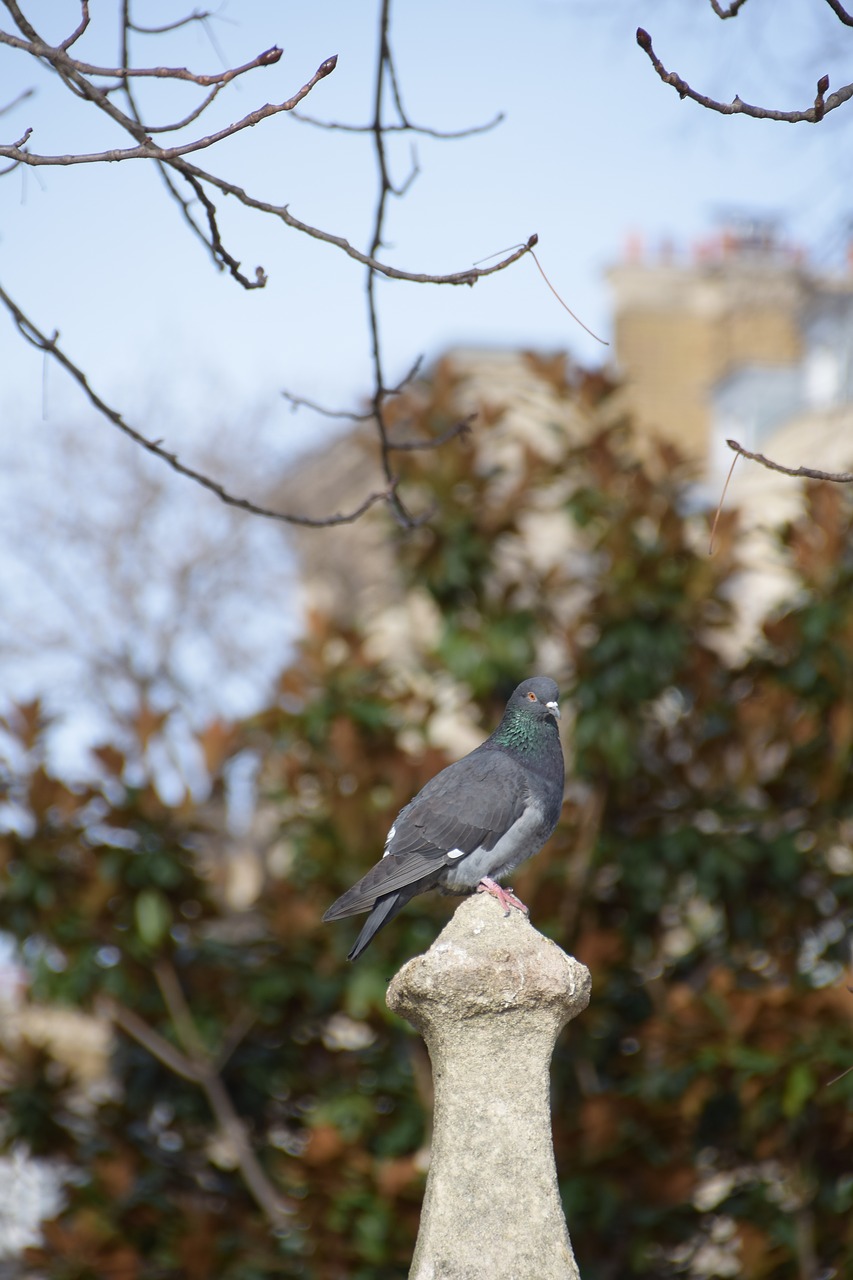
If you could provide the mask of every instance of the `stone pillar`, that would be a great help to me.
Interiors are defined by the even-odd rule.
[[[535,930],[523,914],[514,909],[507,918],[495,899],[481,893],[466,899],[427,953],[408,962],[393,979],[386,994],[388,1007],[408,1020],[424,1036],[431,1058],[435,1088],[435,1109],[432,1157],[410,1280],[580,1280],[558,1192],[551,1131],[549,1066],[556,1038],[562,1027],[588,1005],[591,979],[588,970]]]

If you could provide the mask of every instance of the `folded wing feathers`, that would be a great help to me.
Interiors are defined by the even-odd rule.
[[[443,868],[459,857],[458,850],[468,853],[482,847],[490,850],[505,832],[522,816],[527,796],[507,758],[498,752],[472,757],[441,772],[397,815],[393,839],[389,840],[384,857],[324,913],[324,922],[369,911],[380,897],[422,882],[424,890],[438,883]],[[449,849],[455,852],[454,860],[447,859]]]

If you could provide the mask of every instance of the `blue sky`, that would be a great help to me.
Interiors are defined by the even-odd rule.
[[[505,113],[505,122],[489,134],[451,142],[415,138],[421,174],[404,200],[391,202],[385,259],[413,271],[452,272],[538,233],[540,259],[555,287],[589,326],[609,338],[610,302],[603,269],[620,258],[627,235],[638,232],[651,249],[668,238],[688,248],[728,208],[783,215],[788,233],[823,263],[841,259],[844,239],[849,107],[817,127],[725,118],[705,112],[660,82],[634,40],[638,23],[650,30],[662,61],[709,94],[801,108],[813,100],[818,75],[836,72],[850,36],[820,0],[750,0],[736,21],[720,22],[704,0],[432,0],[429,5],[397,0],[390,29],[404,100],[413,121],[453,130]],[[370,379],[362,268],[343,255],[223,198],[218,201],[226,242],[250,274],[261,263],[270,277],[266,289],[247,293],[212,264],[186,230],[153,168],[137,162],[18,171],[0,180],[0,281],[43,330],[59,329],[65,350],[87,371],[94,387],[132,422],[193,462],[214,447],[219,476],[265,496],[264,486],[297,451],[322,443],[328,428],[309,413],[292,414],[280,397],[283,388],[334,407],[356,406]],[[41,570],[66,554],[49,512],[82,528],[117,468],[149,467],[91,411],[65,376],[24,343],[0,313],[0,501],[5,514],[0,576],[10,618],[22,591],[36,599]],[[291,94],[334,52],[339,66],[304,102],[304,111],[326,120],[365,122],[370,113],[378,5],[363,1],[224,0],[212,24],[217,48],[200,26],[149,45],[151,61],[216,71],[279,43],[285,53],[279,64],[244,77],[219,96],[203,132]],[[381,282],[380,320],[389,379],[398,380],[420,353],[429,360],[455,344],[567,348],[582,362],[599,363],[608,353],[570,321],[528,260],[468,289]],[[375,196],[375,167],[367,137],[313,129],[281,115],[201,155],[200,163],[365,248]],[[32,61],[0,47],[2,101],[31,86],[36,93],[0,119],[0,135],[11,141],[32,125],[31,149],[51,154],[127,144],[112,124],[58,87]],[[264,679],[279,662],[297,614],[290,577],[282,573],[255,620],[258,633],[271,626]],[[196,89],[150,81],[139,90],[153,120],[177,117],[197,100]],[[213,498],[177,477],[165,476],[166,493],[185,523],[208,518]],[[113,64],[117,37],[101,5],[77,55]],[[49,674],[4,661],[0,695],[29,692]],[[79,6],[51,3],[47,37],[59,39],[76,24]],[[68,435],[76,441],[77,481],[46,459]],[[98,572],[79,558],[68,579],[80,597],[97,591]],[[179,6],[152,1],[143,7],[146,24],[175,19]],[[390,149],[397,179],[408,173],[411,141],[402,137]],[[17,554],[10,529],[27,540],[26,564]],[[271,541],[257,553],[258,569],[277,553]],[[138,37],[137,59],[145,60],[146,37]]]
[[[650,29],[663,60],[709,92],[801,107],[813,99],[816,76],[836,62],[846,34],[824,4],[752,0],[735,22],[719,22],[705,2],[556,0],[418,4],[398,0],[391,27],[404,96],[413,119],[455,129],[505,111],[505,123],[489,135],[454,142],[416,141],[422,175],[390,214],[388,261],[414,270],[455,271],[538,231],[542,264],[575,311],[606,337],[610,305],[602,270],[620,254],[627,233],[640,231],[650,245],[669,235],[689,245],[721,208],[743,207],[787,214],[793,235],[819,249],[837,228],[844,110],[817,129],[711,116],[661,84],[633,40],[638,21]],[[229,400],[236,422],[245,399],[276,398],[280,387],[343,404],[358,396],[369,380],[361,269],[342,254],[220,200],[229,244],[247,268],[262,262],[271,279],[266,289],[248,294],[214,270],[181,224],[153,169],[130,163],[20,172],[4,179],[0,278],[45,329],[59,328],[68,348],[110,395],[147,411],[139,392],[165,393],[183,416]],[[215,103],[216,123],[292,93],[330,53],[339,53],[338,69],[306,99],[305,109],[322,118],[361,122],[368,117],[375,53],[374,4],[341,0],[297,3],[224,3],[212,27],[227,61],[241,62],[274,42],[285,48],[280,64],[243,79]],[[581,360],[598,360],[603,351],[574,326],[545,288],[531,262],[468,289],[382,284],[383,329],[392,375],[456,342],[569,346]],[[280,116],[203,155],[200,161],[295,212],[364,246],[373,201],[374,167],[367,138],[318,131]],[[118,131],[89,107],[50,85],[31,64],[0,50],[6,96],[32,84],[37,95],[3,119],[3,133],[33,124],[32,148],[47,152],[117,145]],[[27,415],[41,410],[41,362],[1,325],[2,399]],[[147,42],[156,57],[216,71],[220,59],[200,27],[167,43]],[[196,91],[145,84],[149,103],[190,104]],[[113,32],[81,51],[112,60]],[[407,172],[410,143],[402,139],[393,149],[398,177]],[[175,16],[175,4],[146,4],[145,21]],[[51,378],[51,412],[65,404],[61,378]]]

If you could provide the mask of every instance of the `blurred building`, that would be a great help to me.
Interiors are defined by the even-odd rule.
[[[696,461],[698,472],[714,483],[732,461],[725,440],[732,436],[750,450],[761,450],[775,432],[795,417],[832,411],[853,401],[853,273],[817,271],[802,251],[784,240],[771,220],[733,218],[725,229],[681,254],[669,243],[649,255],[636,236],[629,241],[623,260],[606,273],[614,295],[614,359],[625,381],[624,398],[640,428],[666,437]]]
[[[619,387],[603,414],[585,412],[565,357],[499,349],[457,348],[439,359],[424,384],[450,421],[476,411],[473,466],[516,474],[525,448],[549,457],[558,473],[561,458],[609,420],[628,415],[642,438],[664,437],[694,464],[696,506],[717,507],[733,456],[727,438],[794,468],[804,465],[833,472],[853,469],[853,271],[818,271],[802,251],[785,241],[771,222],[741,217],[687,252],[668,244],[648,254],[636,238],[629,242],[623,260],[606,273],[614,295],[613,364]],[[295,531],[305,605],[345,620],[372,620],[399,597],[393,534],[377,509],[350,527],[342,540],[339,529]],[[788,572],[771,531],[802,510],[802,482],[742,460],[734,473],[725,506],[741,508],[743,574],[740,591],[740,624],[732,630],[733,650],[741,650],[789,586]],[[375,434],[369,421],[298,464],[276,498],[305,509],[332,511],[354,507],[378,484]]]

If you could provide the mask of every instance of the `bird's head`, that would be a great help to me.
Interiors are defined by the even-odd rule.
[[[547,717],[560,718],[558,685],[549,677],[536,676],[522,682],[516,689],[511,697],[509,706],[523,711],[535,717]]]

